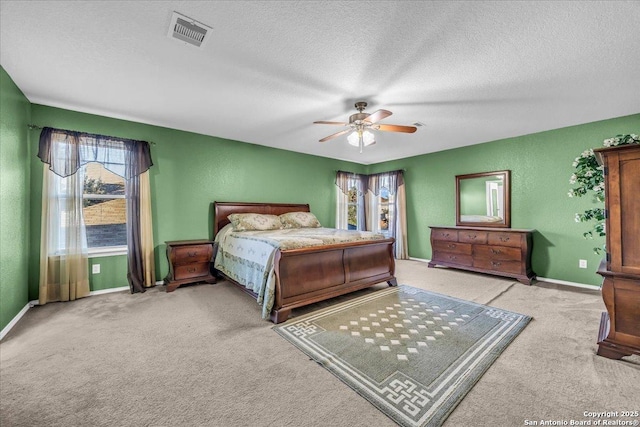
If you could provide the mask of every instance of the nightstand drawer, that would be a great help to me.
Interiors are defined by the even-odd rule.
[[[206,244],[204,245],[192,245],[174,248],[174,256],[177,264],[183,264],[203,262],[209,262],[213,255],[213,249],[211,244]]]
[[[204,276],[205,277],[210,274],[209,268],[211,267],[209,261],[201,263],[195,263],[176,266],[174,270],[174,276],[175,280],[187,279],[192,278],[200,277]]]

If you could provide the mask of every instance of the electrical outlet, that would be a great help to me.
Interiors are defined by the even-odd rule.
[[[586,269],[587,267],[587,260],[581,259],[579,261],[579,268],[581,268]]]
[[[100,272],[100,264],[93,264],[92,267],[92,274],[99,274]]]

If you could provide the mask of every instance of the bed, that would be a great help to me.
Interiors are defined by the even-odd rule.
[[[323,244],[310,247],[287,249],[276,249],[273,254],[273,304],[269,308],[257,293],[245,284],[233,279],[229,271],[216,271],[221,275],[253,296],[263,303],[263,318],[267,317],[277,324],[287,320],[292,309],[304,306],[375,285],[385,281],[391,286],[397,286],[393,253],[394,238],[379,238],[381,239],[341,243]],[[214,239],[228,231],[230,227],[226,227],[230,222],[229,215],[236,213],[253,213],[271,215],[280,215],[292,212],[310,212],[308,204],[259,203],[233,202],[214,202],[214,218],[213,229]],[[216,266],[222,253],[219,241],[216,247]]]

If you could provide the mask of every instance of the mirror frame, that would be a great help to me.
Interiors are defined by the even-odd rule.
[[[502,171],[498,171],[478,173],[460,175],[456,175],[456,226],[474,226],[481,227],[504,228],[510,228],[511,224],[511,217],[510,213],[511,209],[510,192],[510,170],[504,170]],[[486,222],[475,222],[461,221],[460,206],[460,188],[461,180],[468,179],[486,177],[493,177],[502,176],[504,191],[504,196],[503,200],[504,204],[503,209],[504,214],[503,221],[494,223]]]

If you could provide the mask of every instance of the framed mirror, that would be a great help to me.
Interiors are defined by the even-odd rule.
[[[510,170],[500,171],[469,174],[456,176],[456,226],[500,227],[510,228]]]

